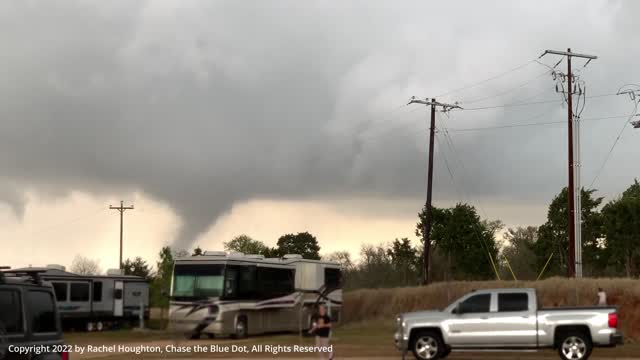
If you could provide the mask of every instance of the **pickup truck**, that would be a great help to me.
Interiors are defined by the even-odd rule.
[[[588,359],[594,346],[601,347],[612,347],[623,343],[623,335],[618,329],[618,319],[617,308],[609,306],[546,308],[539,308],[535,289],[511,289],[476,290],[455,301],[442,311],[423,311],[400,314],[396,320],[395,346],[405,355],[408,351],[412,352],[416,359],[440,359],[446,357],[452,350],[473,351],[528,351],[546,348],[555,348],[562,359]]]

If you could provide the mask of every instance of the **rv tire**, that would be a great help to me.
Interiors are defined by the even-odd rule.
[[[104,324],[100,321],[98,321],[95,326],[97,331],[100,332],[104,330]]]
[[[188,340],[196,340],[200,338],[201,336],[202,335],[198,332],[193,332],[195,333],[185,333],[185,338]]]
[[[232,336],[236,339],[242,339],[247,337],[248,333],[248,329],[247,320],[246,316],[243,315],[238,317],[236,322],[234,336]]]
[[[86,331],[89,332],[93,332],[95,328],[94,327],[94,323],[90,321],[86,323]]]

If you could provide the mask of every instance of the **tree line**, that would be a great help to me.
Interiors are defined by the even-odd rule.
[[[504,229],[503,223],[499,220],[482,219],[473,206],[461,202],[450,208],[433,208],[431,238],[431,272],[433,281],[504,279],[532,280],[554,276],[565,276],[568,272],[568,206],[567,189],[563,188],[552,200],[548,208],[546,222],[540,225]],[[299,254],[308,259],[335,261],[343,265],[346,289],[410,286],[417,285],[422,277],[424,246],[418,241],[402,238],[378,245],[366,244],[362,246],[356,260],[349,251],[339,251],[321,255],[321,248],[316,237],[308,232],[281,235],[274,248],[243,234],[223,243],[225,251],[262,255],[266,257],[281,257],[287,254]],[[596,190],[581,190],[582,205],[583,274],[588,277],[619,276],[634,277],[640,275],[640,183],[636,180],[623,193],[603,205],[603,198],[596,196]],[[155,268],[140,257],[125,260],[123,267],[125,274],[143,276],[151,281],[151,301],[154,306],[166,306],[174,257],[204,254],[199,246],[189,251],[165,246],[159,253]],[[418,215],[415,231],[416,238],[422,239],[425,217],[424,208]],[[97,268],[87,263],[87,259],[74,260],[82,271]]]

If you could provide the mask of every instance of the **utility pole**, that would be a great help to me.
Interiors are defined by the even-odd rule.
[[[434,142],[435,130],[435,117],[436,107],[441,107],[443,111],[447,111],[453,108],[461,108],[457,105],[454,105],[437,102],[435,98],[422,100],[412,96],[408,104],[422,104],[430,107],[429,149],[428,162],[427,190],[425,210],[425,221],[423,229],[424,259],[424,274],[422,281],[424,286],[431,282],[431,269],[430,238],[430,234],[432,222],[432,193],[433,171]]]
[[[580,130],[579,117],[574,117],[572,97],[575,92],[573,84],[573,78],[571,61],[573,57],[588,59],[587,63],[597,58],[597,56],[573,53],[569,47],[566,52],[561,51],[547,50],[540,56],[540,58],[548,54],[566,56],[568,68],[567,73],[567,94],[566,99],[568,107],[568,190],[569,216],[569,277],[582,277],[582,250],[581,227],[582,214],[581,205],[580,168],[579,158],[580,154],[580,144],[579,140]],[[574,160],[574,151],[578,159],[578,164]],[[574,179],[578,184],[577,188]]]
[[[119,207],[115,207],[110,205],[109,209],[116,210],[120,211],[120,240],[119,261],[119,268],[122,269],[123,267],[123,217],[124,211],[129,210],[133,210],[134,206],[133,205],[126,207],[123,205],[123,201],[122,200]]]

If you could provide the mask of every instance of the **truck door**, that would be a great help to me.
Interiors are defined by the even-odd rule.
[[[491,340],[488,335],[491,330],[490,314],[491,296],[490,292],[471,296],[462,301],[455,312],[445,323],[445,329],[448,334],[447,343],[454,347],[462,347],[487,346]]]
[[[518,347],[535,347],[537,344],[537,331],[535,302],[529,298],[528,292],[501,292],[497,294],[497,312],[492,313],[492,338],[499,339],[500,345]]]
[[[124,299],[124,284],[122,280],[114,280],[114,311],[113,315],[116,317],[123,317]]]

